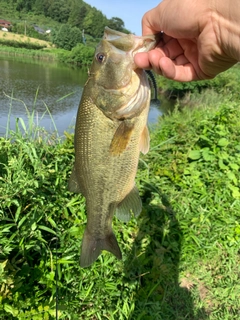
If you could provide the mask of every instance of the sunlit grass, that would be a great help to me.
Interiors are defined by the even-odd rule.
[[[123,261],[116,260],[114,256],[106,252],[89,268],[83,269],[79,267],[79,250],[86,221],[84,197],[67,192],[67,183],[74,159],[73,134],[66,134],[64,139],[45,134],[35,125],[36,117],[35,111],[27,112],[29,121],[17,120],[15,132],[7,126],[6,137],[0,139],[0,319],[56,319],[56,298],[58,298],[58,319],[162,320],[239,319],[240,313],[240,258],[239,254],[240,238],[240,191],[239,170],[240,166],[239,119],[240,105],[236,103],[221,99],[217,105],[207,105],[191,110],[175,111],[172,115],[163,117],[151,134],[151,151],[140,159],[137,182],[143,202],[143,212],[138,220],[133,218],[127,225],[114,218],[113,227],[123,253]]]

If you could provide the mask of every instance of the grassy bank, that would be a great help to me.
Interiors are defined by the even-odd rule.
[[[32,49],[20,48],[11,47],[5,46],[0,46],[0,55],[9,56],[34,58],[38,59],[47,60],[57,61],[71,65],[82,66],[88,66],[91,64],[94,51],[93,47],[86,47],[80,44],[74,48],[70,51],[62,49],[54,48],[49,48],[37,50]]]
[[[79,45],[75,47],[70,51],[62,49],[54,48],[48,48],[40,50],[34,50],[23,48],[17,48],[5,46],[0,46],[0,55],[8,56],[7,55],[18,57],[26,57],[39,59],[46,60],[57,61],[71,65],[82,66],[87,66],[91,65],[94,52],[94,48],[84,46],[83,44],[79,44]]]
[[[21,125],[19,121],[15,132],[8,132],[8,137],[0,139],[0,319],[55,319],[56,300],[58,300],[58,319],[94,319],[173,320],[190,319],[231,320],[240,318],[240,256],[239,252],[240,238],[240,191],[239,170],[240,166],[239,119],[240,105],[219,95],[214,101],[192,109],[188,108],[163,117],[151,132],[151,151],[140,159],[137,181],[143,202],[143,212],[138,220],[132,219],[128,225],[114,219],[114,229],[123,253],[123,261],[118,261],[106,251],[91,268],[83,269],[79,268],[79,249],[86,221],[84,199],[67,191],[67,183],[74,157],[73,136],[67,134],[64,140],[59,141],[55,137],[33,128],[31,120],[29,129],[26,125],[25,135],[18,130]],[[32,140],[32,129],[36,134]]]
[[[8,55],[18,57],[26,57],[47,60],[57,61],[68,64],[73,64],[79,66],[87,66],[91,64],[94,53],[94,47],[97,40],[89,36],[86,36],[87,38],[88,45],[84,45],[80,43],[76,46],[70,51],[55,47],[49,42],[16,34],[10,33],[4,33],[0,31],[0,55]]]
[[[57,49],[45,50],[37,50],[22,48],[17,48],[5,46],[0,46],[0,55],[9,56],[20,57],[24,57],[40,59],[45,60],[58,61],[59,59],[59,52]]]
[[[3,42],[7,42],[24,43],[28,43],[37,45],[40,47],[47,47],[45,48],[51,47],[51,43],[50,42],[26,36],[22,34],[18,34],[11,32],[6,32],[0,31],[0,43],[3,44],[5,43]]]
[[[50,42],[45,41],[29,37],[22,35],[15,34],[10,32],[9,33],[5,32],[0,32],[0,54],[5,56],[7,55],[19,57],[23,57],[21,56],[32,58],[52,60],[56,61],[59,60],[59,55],[61,55],[64,50],[55,48],[52,46]]]

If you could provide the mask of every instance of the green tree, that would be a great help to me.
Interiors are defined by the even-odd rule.
[[[108,27],[109,27],[115,30],[122,31],[125,29],[123,20],[117,17],[112,17],[112,18],[108,20]]]
[[[117,17],[112,17],[111,19],[107,19],[105,15],[99,10],[91,6],[83,0],[0,0],[4,7],[10,12],[13,17],[17,10],[19,19],[25,19],[26,13],[31,12],[38,15],[43,15],[51,18],[56,21],[61,23],[68,24],[72,27],[78,27],[82,31],[84,28],[85,33],[95,38],[101,37],[105,26],[109,26],[110,28],[124,32],[129,34],[129,31],[124,28],[124,24],[123,20]]]
[[[85,5],[83,1],[79,0],[81,1],[73,1],[72,3],[70,12],[68,22],[71,26],[75,26],[81,29],[83,28],[83,23],[85,16],[86,18],[87,13],[90,8],[90,5],[89,8]]]
[[[87,65],[91,64],[94,54],[95,49],[91,47],[88,47],[81,43],[78,44],[72,49],[69,58],[70,61],[73,62],[78,65]]]
[[[89,10],[83,22],[83,27],[86,33],[91,35],[92,36],[97,38],[102,36],[103,32],[105,26],[107,26],[108,20],[102,13],[102,12],[93,7],[91,10]]]
[[[82,42],[82,34],[80,30],[76,27],[73,27],[73,28],[69,25],[67,24],[63,24],[58,31],[54,30],[52,33],[52,41],[57,47],[62,48],[66,50],[70,50],[74,47],[79,43]]]
[[[17,2],[16,9],[17,11],[21,11],[24,10],[28,12],[29,11],[31,11],[33,3],[33,1],[29,0],[18,0]]]
[[[33,8],[35,13],[38,14],[42,14],[44,11],[44,4],[42,3],[45,3],[41,0],[36,0]]]
[[[82,43],[82,33],[79,28],[75,27],[73,27],[72,29],[71,27],[71,31],[70,33],[72,41],[71,40],[72,46],[72,48],[71,49],[77,45],[77,44]]]
[[[70,7],[68,2],[63,0],[53,0],[51,4],[48,8],[48,15],[53,19],[57,21],[62,23],[66,23],[68,20],[70,12]]]

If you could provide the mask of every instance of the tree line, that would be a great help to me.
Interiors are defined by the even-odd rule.
[[[125,29],[123,20],[117,17],[112,17],[111,19],[107,19],[107,18],[101,11],[81,0],[9,0],[1,0],[14,6],[16,11],[21,12],[31,13],[38,15],[43,15],[49,17],[58,22],[69,26],[78,28],[82,33],[82,29],[87,34],[91,35],[92,37],[97,38],[101,37],[103,33],[104,27],[107,26],[113,29],[124,32],[129,33],[129,30]]]

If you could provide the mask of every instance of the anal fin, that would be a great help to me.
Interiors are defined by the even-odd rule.
[[[68,190],[71,192],[77,193],[81,193],[81,192],[77,179],[76,171],[75,166],[74,164],[68,183]]]
[[[142,210],[142,203],[141,199],[139,195],[139,192],[136,186],[134,186],[134,187],[128,195],[122,200],[117,207],[116,212],[116,217],[124,222],[128,222],[131,218],[132,214],[133,213],[135,217],[139,216]]]

